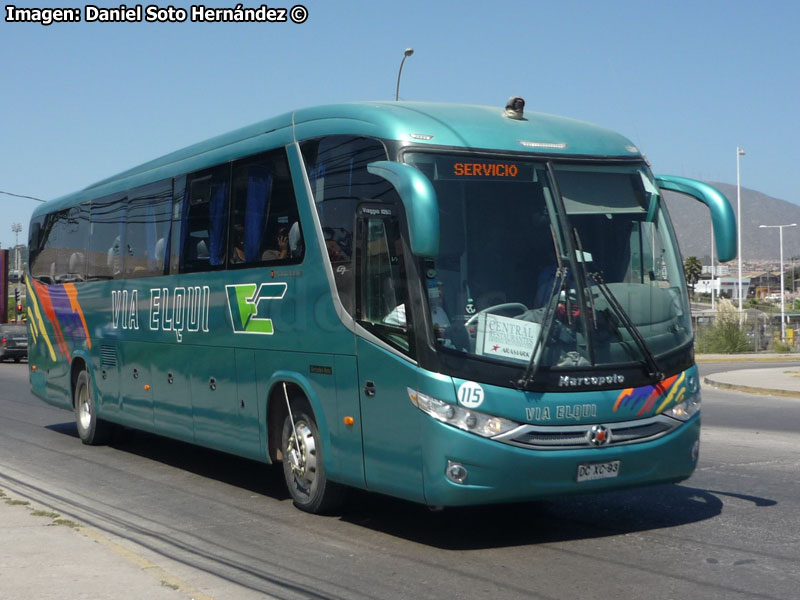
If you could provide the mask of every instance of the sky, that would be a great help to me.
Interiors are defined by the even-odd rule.
[[[335,102],[394,99],[398,68],[406,47],[416,50],[403,66],[400,99],[504,106],[510,95],[523,96],[527,111],[557,114],[595,123],[626,135],[648,156],[654,172],[736,184],[736,147],[746,150],[741,159],[741,185],[800,205],[800,193],[794,179],[800,163],[797,140],[800,129],[800,3],[795,0],[674,0],[670,2],[537,0],[504,4],[467,0],[343,1],[303,0],[308,15],[304,23],[119,23],[85,22],[85,1],[14,2],[14,6],[29,8],[81,8],[82,22],[49,24],[8,22],[5,2],[0,27],[0,191],[47,200],[81,189],[96,181],[189,144],[298,108]],[[0,193],[0,243],[4,249],[14,245],[13,222],[22,223],[21,242],[26,243],[29,218],[38,202]],[[206,8],[234,8],[236,2],[209,0]],[[290,9],[294,4],[278,0],[269,7]],[[116,8],[120,3],[95,3]]]

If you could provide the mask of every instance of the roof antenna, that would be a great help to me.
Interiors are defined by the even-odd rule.
[[[525,104],[525,100],[521,97],[515,96],[511,96],[507,102],[505,107],[504,116],[508,118],[519,120],[524,120],[523,113]]]
[[[401,62],[398,74],[396,92],[396,101],[400,100],[399,99],[399,93],[400,81],[403,65],[406,59],[414,53],[414,49],[409,47],[404,52],[404,56]]]

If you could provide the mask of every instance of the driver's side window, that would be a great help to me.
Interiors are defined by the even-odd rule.
[[[359,280],[360,280],[357,310],[358,320],[376,335],[390,344],[405,352],[410,351],[409,332],[409,317],[407,309],[406,277],[402,239],[399,230],[399,224],[396,217],[367,217],[359,220],[359,242],[357,248]]]

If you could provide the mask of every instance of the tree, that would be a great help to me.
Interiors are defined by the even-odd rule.
[[[695,285],[699,279],[702,272],[702,264],[696,256],[690,256],[685,259],[684,266],[684,270],[686,282],[690,286],[692,299],[694,299],[694,289]]]

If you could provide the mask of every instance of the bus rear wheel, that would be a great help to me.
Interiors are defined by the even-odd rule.
[[[82,370],[77,376],[73,393],[74,405],[78,434],[83,443],[89,445],[103,445],[110,439],[112,425],[99,419],[96,414],[94,397],[91,391],[89,376],[87,370]]]
[[[282,428],[281,443],[283,470],[288,490],[296,507],[309,513],[322,514],[331,512],[341,505],[344,499],[345,487],[328,480],[325,473],[320,435],[311,411],[306,402],[291,401],[291,415],[286,414]]]

